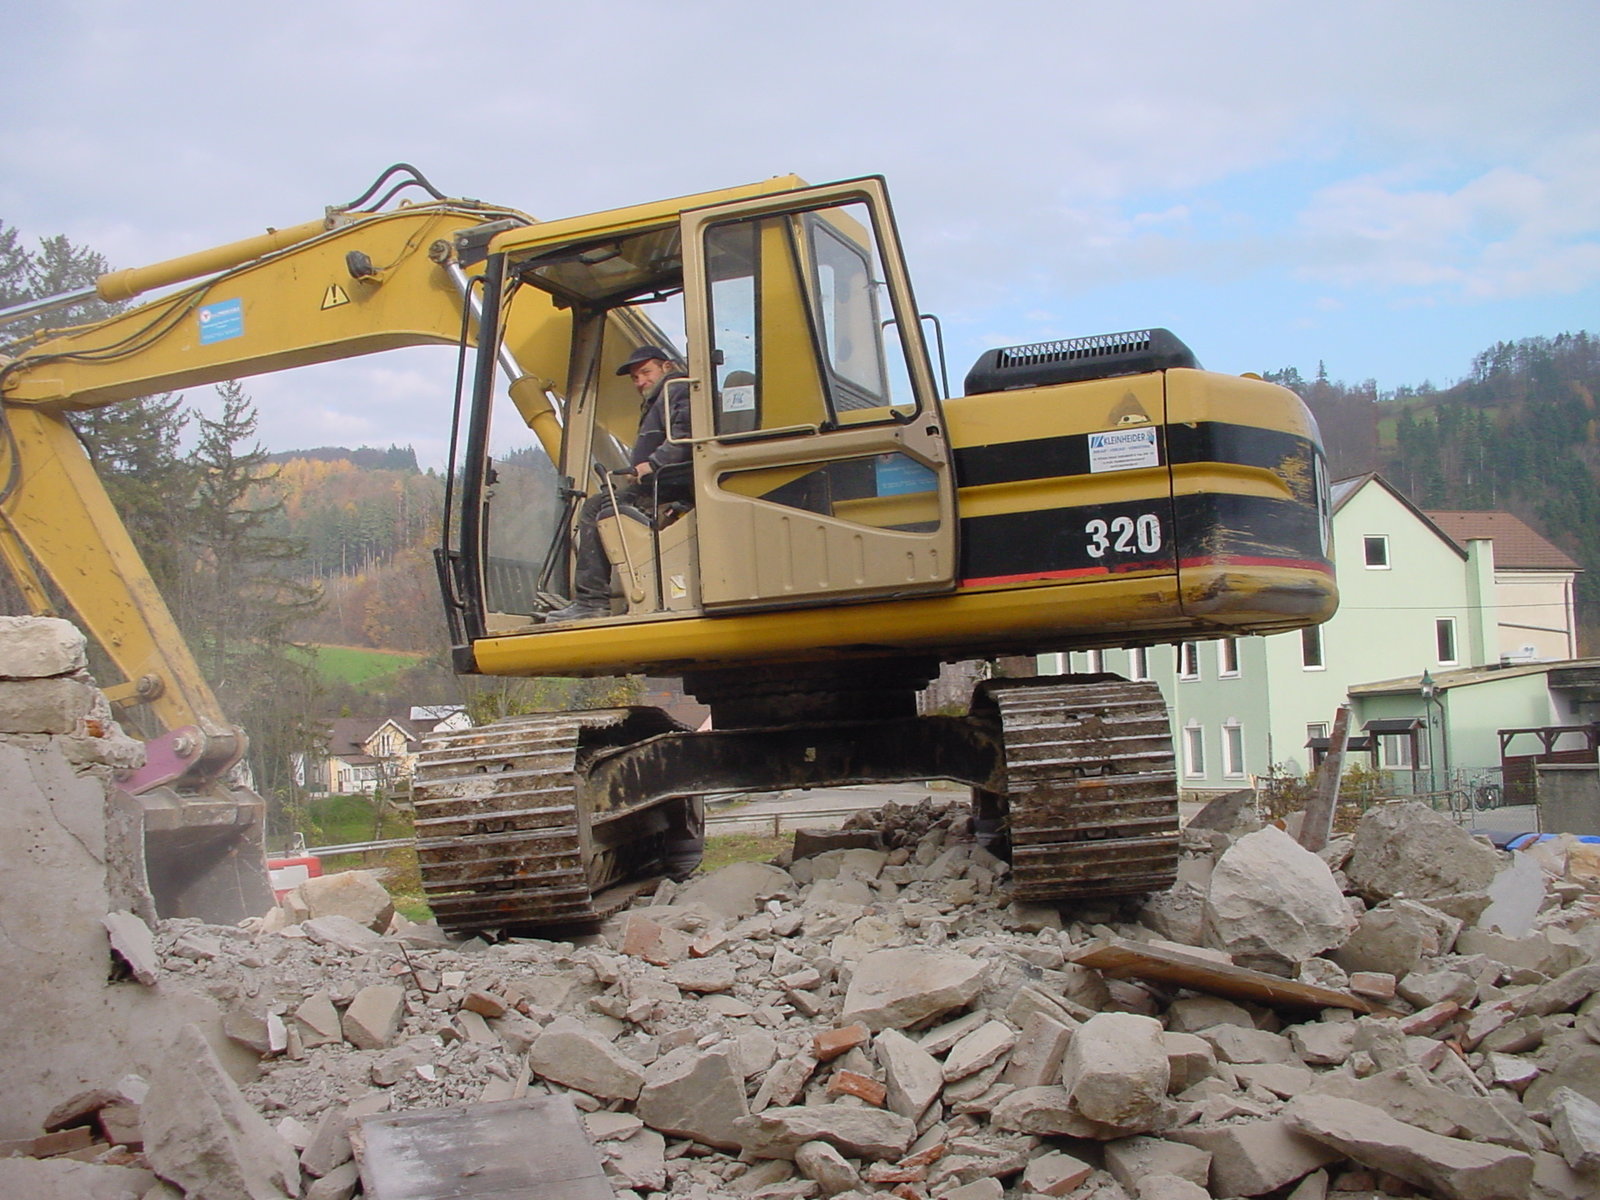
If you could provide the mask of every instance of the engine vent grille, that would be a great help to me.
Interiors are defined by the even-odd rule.
[[[1151,331],[1144,330],[1051,341],[1007,348],[1000,350],[1000,367],[1010,367],[1055,362],[1078,361],[1112,355],[1149,351],[1151,344]]]
[[[1063,384],[1103,378],[1200,366],[1193,352],[1167,329],[1148,329],[1041,342],[986,351],[967,375],[965,389],[968,395]]]

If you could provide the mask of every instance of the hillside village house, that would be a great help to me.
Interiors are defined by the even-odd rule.
[[[470,722],[460,705],[444,706],[413,706],[407,717],[363,718],[341,718],[331,723],[325,758],[304,764],[304,784],[312,794],[373,794],[381,788],[391,792],[410,783],[422,739],[430,733],[463,727]]]
[[[1600,718],[1600,660],[1577,660],[1573,590],[1578,564],[1506,512],[1425,514],[1380,476],[1368,474],[1334,484],[1332,530],[1341,597],[1338,613],[1324,625],[1289,634],[1044,656],[1041,670],[1106,671],[1158,682],[1169,706],[1181,789],[1202,793],[1236,790],[1274,772],[1303,774],[1316,764],[1340,704],[1352,704],[1350,751],[1388,774],[1396,792],[1432,792],[1452,785],[1497,784],[1501,757],[1541,751],[1538,734],[1502,745],[1503,730],[1585,725]],[[1592,738],[1576,730],[1543,749],[1592,748]]]

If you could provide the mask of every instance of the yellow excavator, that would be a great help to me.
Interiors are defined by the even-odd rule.
[[[37,334],[5,347],[0,372],[5,428],[0,550],[36,608],[48,605],[36,565],[49,574],[125,675],[107,691],[117,704],[146,706],[163,729],[146,768],[123,784],[145,807],[152,884],[163,909],[226,919],[266,907],[259,877],[260,799],[221,783],[245,744],[213,700],[73,434],[70,413],[130,398],[423,342],[459,347],[451,436],[447,513],[435,559],[457,671],[500,676],[672,675],[712,710],[712,728],[695,732],[648,707],[540,714],[438,737],[424,747],[414,780],[418,850],[432,910],[452,930],[509,929],[594,919],[629,878],[693,869],[706,793],[945,778],[971,786],[978,832],[1012,861],[1014,894],[1030,901],[1133,894],[1169,884],[1177,858],[1177,790],[1166,711],[1154,684],[1100,675],[987,681],[964,716],[917,715],[916,696],[945,661],[1279,632],[1326,620],[1336,607],[1325,462],[1314,420],[1296,395],[1256,378],[1209,374],[1174,335],[1157,328],[989,350],[952,397],[924,342],[939,326],[916,305],[881,178],[810,186],[794,176],[556,221],[442,194],[403,164],[357,200],[308,223],[99,280],[94,294],[112,301],[172,290],[95,324]],[[615,506],[597,530],[614,568],[610,607],[583,620],[545,621],[571,597],[573,538],[583,497],[614,486],[641,420],[638,396],[617,370],[639,346],[666,347],[685,373],[689,428],[676,430],[688,503]]]

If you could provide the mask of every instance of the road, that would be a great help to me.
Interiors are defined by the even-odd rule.
[[[734,833],[788,833],[798,827],[838,828],[852,812],[878,808],[890,803],[914,805],[931,796],[935,804],[966,803],[969,792],[965,787],[937,780],[930,784],[888,784],[744,794],[736,798],[713,801],[708,805],[708,831],[711,835]],[[1531,832],[1539,829],[1535,806],[1508,806],[1474,812],[1464,822],[1469,828],[1510,832]],[[1185,823],[1204,807],[1202,802],[1180,802],[1180,819]]]

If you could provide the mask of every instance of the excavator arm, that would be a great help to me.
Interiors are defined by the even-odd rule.
[[[170,261],[101,276],[92,294],[109,301],[128,300],[159,287],[175,289],[99,322],[36,334],[5,346],[0,358],[0,554],[34,613],[51,613],[54,607],[39,571],[52,580],[123,677],[105,689],[114,704],[146,710],[162,731],[147,741],[147,765],[121,783],[144,807],[151,887],[162,915],[200,915],[212,920],[234,920],[263,911],[268,902],[260,855],[263,802],[221,782],[246,751],[246,737],[223,713],[72,428],[68,414],[159,393],[410,345],[475,340],[473,260],[492,234],[534,222],[527,214],[468,201],[437,199],[384,211],[332,209],[324,218]],[[571,326],[532,296],[505,332],[503,348],[525,394],[542,396],[565,375]],[[561,433],[555,405],[530,402],[530,423],[552,453]],[[49,308],[49,301],[0,313],[0,336],[7,321]],[[59,297],[62,306],[88,296]]]

